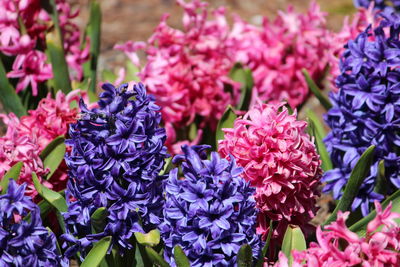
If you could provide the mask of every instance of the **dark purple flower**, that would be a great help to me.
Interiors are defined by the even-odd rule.
[[[159,127],[161,116],[159,109],[152,97],[147,95],[144,84],[124,84],[117,88],[110,84],[104,84],[97,108],[90,109],[81,101],[81,117],[76,124],[71,124],[69,134],[71,138],[65,143],[73,148],[65,157],[69,170],[69,180],[66,192],[69,209],[64,215],[67,227],[64,247],[69,247],[65,256],[70,257],[80,250],[85,255],[85,248],[105,236],[113,236],[112,244],[118,246],[121,253],[132,247],[130,240],[134,232],[147,232],[155,228],[161,221],[163,203],[162,190],[162,182],[166,177],[159,174],[168,155],[164,145],[166,138],[165,130]],[[91,233],[91,216],[97,209],[105,206],[107,213],[104,230],[97,233]]]
[[[349,41],[341,61],[341,74],[337,79],[338,92],[330,95],[333,106],[326,115],[325,120],[332,130],[324,140],[335,168],[325,173],[323,181],[327,182],[324,192],[332,191],[335,199],[339,199],[356,163],[364,151],[371,145],[376,145],[374,160],[369,173],[352,205],[353,210],[360,207],[365,216],[369,211],[369,205],[376,200],[382,200],[385,194],[391,194],[396,188],[400,188],[400,135],[400,65],[399,16],[392,10],[386,10],[380,13],[383,19],[378,27],[372,30],[371,25],[353,41]],[[385,192],[379,191],[377,187],[378,165],[381,160],[384,160],[384,164],[387,188]]]
[[[255,190],[240,176],[243,170],[237,166],[233,157],[230,161],[220,158],[217,152],[212,152],[209,161],[205,150],[210,147],[204,145],[190,147],[185,145],[181,148],[185,155],[174,156],[173,163],[181,166],[183,177],[180,177],[178,168],[171,170],[165,187],[166,199],[164,214],[164,220],[159,227],[162,236],[165,243],[164,256],[168,262],[175,266],[173,255],[173,249],[175,245],[180,245],[191,262],[191,266],[236,266],[236,256],[241,245],[248,244],[252,246],[254,258],[259,255],[261,242],[259,237],[256,233],[256,213],[255,202],[252,196]]]
[[[353,0],[354,5],[358,8],[361,7],[368,8],[373,2],[375,10],[376,9],[380,9],[381,10],[388,9],[392,10],[394,8],[398,10],[400,9],[400,0]]]
[[[32,202],[31,198],[24,195],[26,184],[18,186],[15,181],[11,179],[9,184],[7,193],[0,196],[0,266],[55,266],[68,266],[68,263],[61,260],[61,256],[56,247],[56,239],[53,233],[49,232],[42,224],[39,207]],[[29,213],[30,220],[25,219]]]

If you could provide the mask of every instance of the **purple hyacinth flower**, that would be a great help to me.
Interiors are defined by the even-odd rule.
[[[117,88],[110,84],[104,84],[97,108],[90,109],[81,101],[81,117],[75,124],[71,124],[69,132],[70,138],[65,143],[73,149],[65,155],[66,162],[70,170],[66,193],[68,204],[68,212],[63,214],[67,228],[67,233],[64,237],[65,241],[63,247],[67,249],[66,257],[70,257],[79,251],[83,257],[93,243],[106,236],[112,236],[112,245],[117,246],[121,254],[132,248],[131,239],[134,232],[147,232],[155,228],[161,221],[163,202],[163,181],[167,177],[159,175],[168,156],[167,151],[164,145],[166,138],[165,130],[159,127],[161,120],[161,115],[153,97],[146,94],[144,84],[124,84]],[[104,223],[104,230],[93,234],[91,228],[91,216],[97,209],[105,206],[107,210],[107,217]]]
[[[174,267],[173,248],[177,245],[181,246],[193,266],[235,266],[237,253],[243,244],[250,244],[253,250],[253,256],[257,257],[260,251],[261,239],[256,233],[256,217],[257,213],[253,196],[254,190],[240,175],[244,169],[236,166],[234,158],[230,161],[220,158],[217,152],[212,152],[209,161],[205,150],[210,147],[204,145],[190,147],[186,145],[182,147],[183,155],[174,156],[173,163],[181,167],[183,177],[179,177],[179,168],[171,170],[165,186],[166,198],[164,213],[164,219],[159,228],[165,244],[164,257]]]
[[[378,27],[373,30],[370,26],[353,41],[349,41],[341,61],[341,75],[337,78],[338,92],[330,95],[333,106],[325,116],[325,120],[332,130],[324,140],[335,168],[325,173],[323,179],[326,184],[323,192],[333,192],[334,199],[340,199],[354,166],[364,151],[371,145],[376,146],[373,162],[368,175],[362,185],[352,205],[353,210],[360,208],[364,216],[370,212],[370,204],[376,200],[380,200],[400,187],[400,135],[400,66],[399,15],[392,10],[386,10],[379,15],[383,18]],[[386,192],[378,191],[377,185],[378,175],[378,165],[381,160],[384,160]]]
[[[52,266],[56,267],[61,266],[69,266],[67,261],[63,261],[61,256],[56,246],[56,237],[43,226],[40,216],[40,210],[38,206],[32,202],[31,198],[24,195],[26,184],[18,186],[15,181],[11,179],[9,183],[7,193],[0,196],[0,266],[18,266]],[[30,220],[25,220],[29,213]]]
[[[398,11],[400,8],[400,0],[353,0],[354,5],[358,8],[362,7],[367,8],[372,4],[373,4],[375,9],[386,10],[393,10],[393,8],[397,9]]]

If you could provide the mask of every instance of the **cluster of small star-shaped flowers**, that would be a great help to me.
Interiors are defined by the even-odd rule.
[[[234,61],[238,61],[251,69],[254,80],[253,101],[258,97],[263,101],[286,101],[294,108],[303,103],[309,95],[308,87],[302,73],[302,68],[307,69],[313,79],[319,83],[324,79],[328,67],[331,63],[330,51],[331,47],[331,32],[327,30],[325,19],[326,14],[320,11],[319,7],[315,2],[312,2],[306,14],[296,13],[292,6],[285,12],[280,11],[272,22],[265,18],[261,27],[251,25],[236,17],[229,39],[231,46],[235,48]]]
[[[15,267],[30,266],[47,266],[51,267],[68,266],[65,262],[61,260],[61,256],[56,246],[56,236],[42,225],[42,221],[40,217],[40,210],[38,206],[32,202],[31,198],[24,195],[26,184],[18,186],[14,180],[10,179],[6,195],[0,195],[0,265],[6,267],[17,266]],[[29,220],[25,219],[29,216]]]
[[[400,30],[398,22],[400,17],[391,10],[380,14],[383,18],[378,27],[373,30],[370,26],[355,39],[348,42],[341,64],[341,74],[337,80],[338,92],[330,95],[333,106],[326,115],[325,120],[332,130],[324,140],[335,168],[325,173],[323,181],[327,182],[323,192],[332,191],[335,199],[339,199],[356,163],[364,151],[372,144],[376,146],[374,157],[369,173],[362,185],[353,203],[352,208],[354,210],[360,207],[364,215],[369,214],[369,206],[372,201],[383,199],[385,194],[389,194],[400,187],[399,165],[400,159],[398,152],[400,144],[399,128],[400,112],[399,106],[400,78],[400,45],[399,36]],[[386,187],[384,191],[377,191],[378,173],[378,164],[383,160],[384,162],[384,181]]]
[[[354,5],[358,8],[361,7],[367,8],[372,6],[373,8],[382,10],[389,9],[394,9],[392,8],[399,10],[400,8],[400,0],[353,0]]]
[[[376,200],[375,204],[377,213],[375,218],[368,224],[365,237],[361,237],[348,229],[345,223],[350,213],[348,212],[343,213],[339,211],[337,220],[321,230],[321,226],[317,228],[317,242],[312,242],[307,250],[303,251],[293,251],[294,258],[292,267],[313,267],[318,266],[322,267],[341,266],[345,267],[356,266],[372,266],[376,267],[393,266],[400,266],[400,226],[396,220],[400,219],[400,214],[391,211],[392,204],[389,204],[384,211]],[[280,256],[280,261],[273,266],[277,267],[289,267],[287,259],[282,253]]]
[[[165,186],[166,198],[163,221],[159,227],[162,236],[165,243],[164,258],[175,267],[173,250],[176,245],[181,246],[193,266],[235,266],[237,253],[242,245],[249,244],[253,250],[253,257],[257,258],[260,252],[260,238],[256,233],[256,215],[255,202],[253,198],[254,188],[240,177],[243,170],[241,167],[237,167],[233,158],[229,161],[221,158],[216,152],[212,152],[209,161],[205,150],[210,146],[202,145],[190,147],[186,145],[182,147],[183,155],[174,156],[173,163],[181,167],[181,171],[177,168],[171,170]]]
[[[73,149],[65,155],[66,162],[69,169],[69,177],[66,193],[69,211],[63,214],[66,223],[67,233],[64,237],[66,241],[63,246],[68,248],[65,253],[66,257],[71,257],[79,250],[84,257],[88,246],[105,236],[112,236],[112,243],[123,253],[132,248],[130,240],[134,232],[147,232],[155,228],[161,221],[163,203],[162,190],[162,182],[165,177],[158,175],[164,165],[164,160],[168,155],[164,146],[166,138],[165,130],[159,127],[161,115],[153,97],[146,94],[146,90],[143,84],[128,83],[116,88],[110,84],[103,84],[104,91],[100,95],[97,107],[89,110],[82,100],[80,104],[81,112],[81,117],[75,124],[71,124],[69,132],[70,138],[65,143]],[[106,217],[104,221],[105,228],[96,234],[91,233],[91,216],[97,209],[102,207],[106,208]]]
[[[66,135],[69,123],[75,122],[78,115],[78,108],[71,108],[71,103],[79,101],[79,94],[86,97],[84,93],[77,90],[65,95],[61,92],[58,92],[54,100],[50,94],[41,100],[35,110],[28,111],[28,115],[17,118],[12,112],[8,115],[0,115],[7,127],[7,131],[5,135],[0,138],[0,177],[15,164],[20,161],[23,162],[23,167],[19,178],[18,183],[27,183],[26,194],[36,200],[37,192],[33,184],[31,177],[32,172],[36,173],[40,179],[49,172],[44,166],[40,154],[53,139],[61,135]],[[43,180],[42,182],[45,186],[57,191],[66,188],[67,172],[65,162],[63,162],[52,176],[50,180]]]
[[[47,63],[47,55],[42,51],[45,46],[46,33],[53,27],[49,23],[51,20],[51,16],[43,7],[43,3],[39,0],[5,0],[0,2],[0,51],[6,55],[15,57],[12,66],[12,70],[6,74],[10,78],[19,78],[16,90],[18,92],[24,90],[30,85],[34,96],[38,95],[39,84],[53,77],[51,65]],[[68,2],[64,0],[57,0],[56,3],[59,14],[59,19],[67,62],[71,68],[76,73],[72,76],[79,80],[82,78],[82,63],[88,60],[89,56],[89,45],[81,50],[80,37],[80,32],[78,26],[73,23],[72,19],[78,16],[79,10],[73,12]]]
[[[142,81],[147,85],[148,91],[157,97],[157,102],[162,108],[162,113],[168,138],[167,145],[171,152],[178,153],[182,144],[197,144],[203,131],[198,131],[196,140],[188,140],[187,131],[181,131],[195,121],[201,129],[207,126],[214,131],[217,124],[228,104],[234,105],[238,101],[239,91],[239,84],[232,81],[228,75],[234,64],[231,57],[232,51],[226,41],[229,34],[229,27],[225,17],[224,8],[216,9],[213,13],[213,19],[208,19],[207,3],[200,0],[195,0],[187,3],[182,0],[176,2],[184,9],[183,24],[183,31],[169,27],[166,23],[168,16],[164,16],[153,34],[146,43],[128,43],[117,48],[125,51],[134,63],[138,63],[138,57],[134,51],[142,49],[146,52],[146,62],[143,68],[138,74]]]
[[[336,81],[337,77],[341,74],[339,65],[340,61],[340,58],[345,51],[345,46],[350,40],[354,39],[362,32],[371,24],[375,27],[379,25],[380,18],[377,14],[377,11],[373,11],[373,6],[371,6],[367,9],[362,7],[358,9],[357,13],[353,17],[349,23],[349,17],[346,17],[344,20],[342,29],[337,33],[333,33],[332,45],[331,54],[332,58],[330,66],[329,75],[329,79],[332,91],[337,92]]]
[[[295,114],[290,115],[284,104],[264,104],[260,103],[251,109],[242,117],[236,118],[233,128],[222,129],[225,134],[224,139],[219,142],[219,153],[224,156],[233,155],[238,165],[244,168],[243,178],[256,188],[255,197],[256,205],[259,210],[258,227],[257,231],[265,236],[269,230],[270,219],[278,222],[273,234],[274,238],[281,239],[289,223],[298,225],[304,228],[315,214],[316,210],[316,199],[319,195],[318,187],[320,184],[321,172],[319,156],[310,137],[305,131],[307,125],[306,121],[298,121]]]

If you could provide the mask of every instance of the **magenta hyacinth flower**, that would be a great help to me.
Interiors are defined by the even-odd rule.
[[[305,131],[307,125],[306,121],[298,121],[295,114],[290,115],[283,103],[277,105],[269,104],[260,104],[251,109],[241,118],[236,119],[232,129],[223,129],[226,138],[219,143],[219,153],[224,156],[233,155],[238,165],[244,168],[243,178],[250,182],[256,189],[255,195],[256,205],[260,211],[258,223],[258,232],[264,236],[268,233],[270,220],[278,221],[273,237],[282,238],[288,224],[295,224],[304,228],[315,214],[316,210],[316,199],[319,194],[317,188],[320,184],[321,172],[319,156],[310,137]]]

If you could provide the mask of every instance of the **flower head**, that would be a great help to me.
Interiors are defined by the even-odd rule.
[[[173,146],[178,136],[188,134],[180,131],[195,121],[202,128],[209,126],[211,130],[215,130],[218,121],[221,117],[227,105],[236,103],[239,95],[239,85],[231,80],[228,75],[235,62],[231,58],[232,51],[226,42],[229,32],[229,28],[222,7],[213,12],[214,20],[208,20],[207,3],[197,0],[187,3],[182,0],[176,2],[184,8],[183,31],[168,27],[167,22],[168,15],[164,17],[147,43],[128,43],[124,46],[116,47],[126,52],[133,62],[138,62],[138,57],[134,52],[139,49],[143,49],[147,56],[147,62],[138,75],[147,86],[149,92],[157,96],[157,103],[161,106],[161,110],[166,129],[169,133],[167,144],[172,152],[176,153],[181,147]],[[183,140],[189,139],[183,136]]]
[[[38,107],[34,110],[28,110],[29,115],[18,118],[13,114],[5,115],[0,115],[7,127],[7,131],[4,137],[0,137],[0,177],[15,164],[21,161],[24,163],[18,183],[27,183],[26,194],[36,200],[37,193],[32,181],[31,176],[32,172],[36,173],[40,179],[45,176],[48,172],[44,167],[41,159],[40,154],[52,140],[61,135],[66,135],[67,131],[68,125],[76,121],[78,114],[77,108],[71,108],[70,105],[73,101],[79,101],[79,94],[86,99],[86,93],[78,91],[74,91],[65,96],[62,92],[58,92],[54,100],[50,94],[39,102]],[[66,185],[67,176],[65,163],[63,161],[49,181],[43,180],[44,185],[57,191],[65,189]]]
[[[383,212],[379,202],[376,201],[377,215],[368,225],[365,237],[360,237],[355,233],[349,230],[345,223],[350,212],[343,213],[339,211],[337,220],[329,225],[323,231],[319,226],[317,230],[317,243],[312,242],[307,250],[303,251],[293,251],[294,261],[292,267],[308,266],[312,267],[317,266],[325,267],[334,266],[400,266],[400,254],[398,253],[400,248],[400,226],[394,219],[400,218],[400,214],[391,211],[391,204]],[[280,262],[273,266],[277,267],[288,267],[285,256],[281,254]]]
[[[256,188],[255,197],[257,207],[260,211],[258,226],[258,231],[264,234],[268,231],[269,220],[279,221],[274,234],[275,238],[283,234],[289,223],[304,227],[314,215],[316,210],[316,198],[319,194],[317,189],[321,175],[320,160],[310,136],[305,132],[306,122],[297,120],[296,114],[290,115],[286,107],[281,104],[276,105],[270,104],[260,104],[249,111],[241,118],[236,119],[232,129],[224,129],[225,137],[219,144],[219,153],[224,156],[233,155],[238,165],[244,168],[243,178]]]
[[[375,200],[381,200],[384,196],[385,192],[381,191],[376,192],[379,161],[384,161],[386,193],[391,193],[396,188],[400,188],[399,164],[400,158],[397,151],[400,145],[400,136],[398,135],[400,114],[399,104],[400,56],[398,17],[395,13],[389,11],[381,14],[383,18],[379,26],[373,30],[370,26],[363,32],[359,34],[355,40],[349,40],[340,65],[341,74],[337,79],[338,92],[330,95],[333,106],[326,115],[325,120],[332,130],[324,140],[335,168],[325,173],[323,180],[328,183],[324,189],[325,193],[332,190],[334,198],[339,199],[342,194],[343,188],[349,179],[351,171],[362,154],[370,145],[375,145],[374,158],[368,174],[352,206],[353,210],[360,207],[364,215],[369,214],[369,204]]]
[[[231,46],[235,48],[234,61],[238,61],[251,69],[253,74],[254,80],[253,100],[260,99],[264,101],[286,101],[294,108],[304,102],[309,94],[308,87],[302,73],[303,68],[307,70],[315,81],[322,82],[331,60],[329,55],[331,48],[331,33],[327,30],[325,19],[326,14],[320,11],[319,6],[313,2],[306,14],[296,13],[292,6],[285,12],[279,12],[277,18],[273,21],[264,18],[262,27],[253,26],[245,22],[237,16],[229,40]]]
[[[249,183],[244,181],[240,176],[243,168],[237,167],[233,158],[229,161],[221,159],[217,152],[212,152],[210,160],[207,160],[207,154],[205,150],[210,147],[204,145],[190,147],[185,144],[182,148],[184,154],[175,156],[173,162],[181,166],[183,177],[178,177],[178,168],[171,170],[165,187],[166,195],[166,202],[164,210],[164,220],[159,227],[165,243],[164,257],[174,266],[173,248],[177,245],[181,246],[193,266],[234,266],[236,262],[236,256],[241,245],[250,244],[253,250],[253,256],[257,257],[260,251],[260,239],[256,234],[255,224],[256,220],[256,214],[255,203],[252,197],[254,190]]]
[[[69,266],[61,260],[61,256],[56,247],[56,239],[53,233],[49,232],[42,224],[39,207],[34,204],[30,198],[24,195],[25,185],[18,186],[14,180],[10,178],[7,193],[0,196],[0,265],[5,266]],[[30,220],[25,220],[29,213]]]
[[[394,8],[398,10],[399,8],[400,10],[400,1],[398,0],[353,0],[354,5],[358,8],[362,7],[367,8],[372,6],[373,8],[382,10],[386,9],[390,9]]]
[[[66,143],[73,149],[65,155],[65,159],[70,171],[68,185],[66,193],[69,209],[64,215],[68,231],[64,238],[69,244],[73,243],[67,252],[67,257],[73,255],[76,250],[80,250],[84,253],[87,246],[105,236],[113,236],[113,245],[117,245],[122,253],[131,248],[130,239],[134,232],[147,232],[159,224],[163,206],[162,189],[163,176],[158,175],[164,164],[164,159],[168,156],[164,144],[166,138],[165,130],[159,127],[161,116],[159,108],[152,97],[147,95],[144,84],[124,84],[117,88],[110,84],[103,84],[104,93],[100,93],[99,108],[89,109],[81,99],[81,118],[74,124],[70,124],[70,139]],[[91,234],[90,217],[96,210],[104,206],[107,210],[104,230],[96,234]]]

